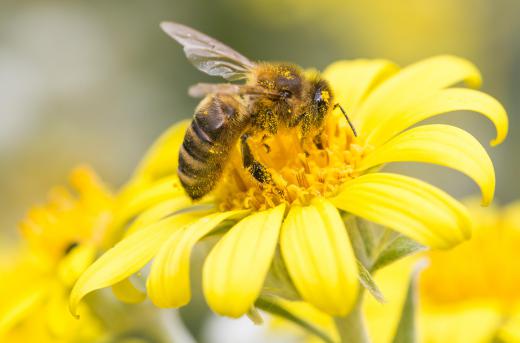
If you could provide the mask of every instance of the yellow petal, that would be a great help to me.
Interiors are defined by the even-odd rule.
[[[162,308],[175,307],[180,307],[187,304],[190,300],[191,296],[189,272],[190,272],[190,258],[192,250],[195,244],[223,221],[231,217],[246,213],[248,211],[228,211],[230,212],[216,213],[202,218],[190,225],[172,235],[168,241],[162,246],[154,260],[147,283],[147,290],[150,298],[155,305]]]
[[[427,96],[431,96],[434,92],[464,80],[472,86],[479,86],[481,82],[480,74],[476,67],[468,61],[454,56],[437,56],[416,63],[405,68],[382,83],[369,94],[359,109],[357,116],[360,121],[359,130],[362,136],[366,136],[379,126],[383,127],[387,119],[392,118]]]
[[[280,241],[282,255],[286,263],[288,271],[297,289],[303,298],[317,308],[331,315],[344,315],[348,313],[356,299],[358,287],[358,272],[355,258],[345,226],[337,210],[330,202],[318,198],[308,207],[293,206],[283,224]]]
[[[203,290],[210,308],[217,313],[232,317],[239,317],[247,312],[253,305],[260,292],[273,257],[278,240],[279,231],[286,205],[280,205],[275,208],[250,215],[242,220],[227,232],[211,251],[206,260],[203,269]]]
[[[183,215],[178,215],[167,218],[148,227],[138,231],[121,241],[103,255],[97,260],[83,273],[74,286],[71,292],[70,299],[70,305],[71,311],[75,316],[77,307],[82,298],[89,293],[96,290],[113,285],[125,279],[142,268],[145,264],[149,262],[172,233],[179,229],[178,221]]]
[[[469,216],[465,207],[446,193],[435,187],[419,180],[402,175],[387,173],[374,173],[364,175],[347,182],[341,192],[330,201],[337,207],[358,216],[398,231],[422,244],[436,248],[448,248],[470,237],[471,227]]]
[[[5,304],[2,304],[0,316],[0,338],[2,338],[17,324],[32,313],[36,307],[40,305],[50,290],[52,285],[48,282],[42,282],[37,285],[29,285],[31,289],[18,296],[14,299],[5,299]]]
[[[330,83],[336,97],[334,102],[338,102],[354,119],[356,115],[356,109],[369,90],[382,81],[391,75],[397,72],[398,68],[394,63],[384,60],[356,60],[352,61],[344,60],[333,63],[324,70],[323,75]]]
[[[84,165],[80,165],[72,170],[69,177],[71,186],[80,194],[81,199],[84,199],[85,203],[95,206],[101,206],[104,210],[112,201],[113,195],[91,167]],[[65,196],[66,201],[70,199],[70,194]],[[61,201],[63,201],[63,198],[59,197]],[[55,198],[52,200],[59,200]]]
[[[42,327],[43,331],[39,331],[39,335],[38,339],[30,340],[24,340],[24,342],[84,342],[91,342],[95,341],[102,336],[102,325],[98,318],[93,315],[90,308],[85,304],[78,309],[81,316],[81,320],[77,320],[67,311],[68,299],[68,291],[57,283],[51,293],[47,296],[45,305],[39,313],[35,314],[28,320],[32,320],[32,325],[38,325],[33,322],[43,322]],[[34,327],[26,326],[25,330],[32,331]],[[43,337],[50,337],[46,339]]]
[[[376,149],[363,158],[359,166],[360,170],[368,169],[375,166],[390,162],[398,162],[407,161],[432,163],[442,165],[459,171],[467,175],[475,181],[482,191],[482,202],[486,205],[490,203],[493,197],[495,186],[495,175],[492,162],[485,150],[475,138],[464,130],[448,125],[426,125],[410,129],[400,134]]]
[[[499,338],[505,342],[520,342],[520,311],[516,310],[508,319],[505,324],[503,324],[500,330]]]
[[[438,308],[432,308],[429,306],[421,306],[418,318],[419,337],[421,342],[442,343],[446,342],[455,343],[480,342],[498,342],[502,341],[493,339],[503,322],[504,318],[503,311],[495,303],[484,300],[475,300],[467,299],[466,301]],[[504,342],[518,342],[513,340]]]
[[[112,290],[117,299],[121,301],[126,303],[133,304],[140,303],[146,299],[146,294],[133,285],[129,278],[127,278],[117,283],[112,286]],[[174,232],[172,235],[176,234]]]
[[[493,146],[499,144],[504,140],[507,135],[508,129],[508,119],[506,111],[500,103],[492,97],[482,92],[470,89],[458,88],[451,88],[441,90],[400,112],[387,120],[384,125],[374,128],[371,132],[367,132],[368,136],[367,141],[372,145],[377,146],[382,144],[396,134],[409,127],[421,121],[439,114],[455,111],[471,111],[480,113],[489,119],[494,125],[496,129],[496,138],[489,143]]]
[[[182,196],[171,199],[166,200],[155,205],[142,212],[139,216],[135,218],[125,232],[125,236],[127,236],[151,224],[176,212],[181,210],[190,208],[191,200],[186,197]]]
[[[186,197],[184,192],[176,175],[175,175],[158,180],[152,184],[144,185],[137,187],[128,188],[118,199],[118,207],[116,208],[115,217],[112,225],[116,228],[120,227],[135,216],[149,208],[161,202],[172,199]]]
[[[190,120],[184,120],[172,126],[160,136],[148,151],[137,168],[132,179],[133,181],[142,180],[153,181],[175,173],[178,165],[178,154],[187,128],[190,123]]]
[[[93,244],[83,243],[73,249],[64,257],[62,259],[58,267],[58,273],[61,279],[66,285],[71,286],[78,278],[85,269],[95,260],[97,249]]]

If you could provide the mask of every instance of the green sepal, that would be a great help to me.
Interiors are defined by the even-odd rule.
[[[386,303],[384,296],[375,282],[372,277],[370,273],[363,265],[360,261],[357,261],[358,268],[359,274],[359,279],[361,284],[378,302],[382,303]]]
[[[343,212],[342,217],[348,232],[349,237],[356,257],[366,268],[370,268],[373,252],[378,243],[380,234],[379,230],[370,223],[350,214]]]
[[[252,307],[246,314],[249,319],[256,325],[261,325],[265,322],[264,321],[261,315],[257,309],[256,307]]]
[[[377,256],[371,268],[371,272],[374,272],[398,260],[416,252],[427,249],[418,243],[407,237],[402,235],[398,235],[390,240],[386,243]]]

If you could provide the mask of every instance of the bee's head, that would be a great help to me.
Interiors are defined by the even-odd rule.
[[[286,100],[295,99],[301,99],[303,91],[303,78],[301,73],[299,69],[295,67],[288,65],[280,65],[275,80],[275,85],[277,93],[281,95],[282,99]]]
[[[332,105],[333,98],[333,94],[331,89],[328,83],[324,80],[320,79],[316,79],[312,84],[310,94],[310,105],[313,110],[315,116],[319,118],[324,118],[327,113]]]
[[[258,83],[263,87],[280,96],[280,100],[291,103],[292,101],[301,99],[303,94],[303,82],[304,78],[301,70],[297,66],[281,63],[279,64],[271,64],[260,73],[258,77]]]

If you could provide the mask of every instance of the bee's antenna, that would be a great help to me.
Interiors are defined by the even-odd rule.
[[[353,124],[345,111],[339,103],[336,103],[333,108],[339,108],[345,117],[355,137],[357,137],[357,133],[355,128]]]

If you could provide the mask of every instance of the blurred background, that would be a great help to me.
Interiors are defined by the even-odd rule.
[[[191,116],[198,101],[187,96],[187,88],[196,82],[213,81],[188,64],[180,47],[159,30],[161,20],[174,20],[194,27],[217,38],[254,60],[285,60],[321,69],[337,59],[370,58],[388,58],[403,66],[434,54],[451,53],[470,59],[480,68],[484,77],[484,90],[500,100],[510,114],[510,135],[505,144],[489,150],[497,171],[497,201],[504,203],[520,197],[520,161],[518,157],[520,112],[520,2],[513,0],[404,0],[400,1],[282,0],[245,1],[223,0],[194,1],[166,0],[144,1],[114,0],[110,1],[2,0],[0,11],[0,231],[15,240],[17,223],[31,204],[43,202],[50,186],[64,183],[70,169],[79,163],[89,163],[115,189],[125,181],[146,149],[161,132],[174,122]],[[476,194],[478,189],[469,179],[440,167],[404,164],[391,167],[423,178],[460,197]],[[485,119],[471,113],[462,113],[435,120],[456,123],[476,135],[485,146],[494,135],[494,128]]]
[[[477,64],[484,76],[484,90],[502,101],[511,116],[511,133],[505,144],[489,151],[497,168],[497,199],[503,203],[520,196],[518,149],[520,138],[515,132],[520,122],[520,40],[519,1],[510,0],[405,0],[401,1],[279,0],[238,1],[231,0],[189,1],[169,0],[142,1],[115,0],[111,1],[3,0],[0,9],[0,225],[2,232],[14,233],[17,222],[31,204],[44,200],[47,191],[52,185],[63,183],[70,169],[78,163],[87,163],[93,166],[107,182],[116,187],[124,182],[149,144],[173,122],[191,116],[198,100],[187,97],[187,88],[198,81],[213,81],[187,63],[180,47],[159,30],[158,23],[163,20],[174,20],[190,25],[219,39],[252,59],[293,61],[306,67],[323,68],[332,61],[344,58],[389,58],[402,66],[435,54],[449,53],[468,58]],[[477,188],[467,178],[439,167],[412,165],[392,166],[411,174],[417,173],[458,197],[477,193]],[[455,122],[472,132],[486,145],[494,133],[492,126],[478,115],[466,113],[436,120]]]
[[[78,1],[26,0],[21,1],[2,1],[0,15],[0,226],[3,232],[14,233],[17,222],[31,204],[44,200],[47,191],[52,185],[63,183],[70,169],[78,163],[87,163],[93,166],[105,180],[115,188],[125,181],[149,144],[172,123],[191,116],[198,100],[189,98],[186,89],[198,81],[214,81],[196,70],[185,59],[181,47],[160,31],[158,25],[161,20],[174,20],[190,25],[219,39],[252,59],[293,61],[305,67],[323,68],[332,61],[344,58],[389,58],[402,66],[435,54],[449,53],[468,58],[477,64],[484,76],[484,90],[502,101],[511,116],[511,134],[503,146],[489,150],[497,168],[497,199],[503,203],[520,196],[518,148],[520,140],[515,131],[520,122],[520,63],[520,22],[516,17],[520,11],[520,1],[492,0],[406,0],[402,1],[278,0],[248,1],[219,0],[205,1]],[[477,188],[467,179],[459,174],[430,166],[400,165],[391,167],[412,174],[418,174],[443,187],[456,196],[467,196],[477,192]],[[494,134],[493,126],[477,115],[465,113],[436,120],[455,122],[474,133],[485,145]]]

